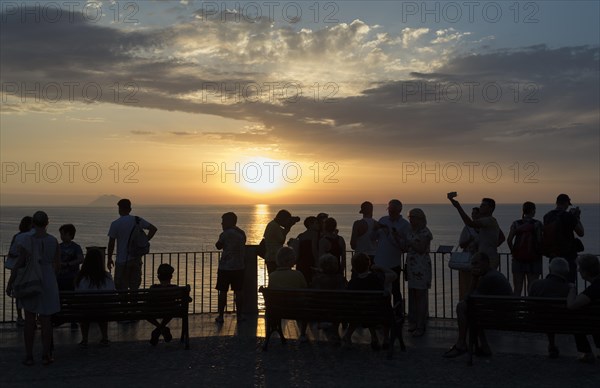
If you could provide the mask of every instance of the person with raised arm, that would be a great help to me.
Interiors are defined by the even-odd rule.
[[[493,216],[496,204],[494,200],[490,198],[483,198],[479,207],[479,218],[473,219],[467,215],[458,201],[454,199],[457,193],[453,192],[447,195],[448,199],[457,210],[465,225],[469,227],[475,228],[479,231],[478,236],[478,243],[477,252],[485,253],[489,258],[492,269],[498,269],[500,262],[499,255],[497,249],[500,240],[501,232],[498,222]]]

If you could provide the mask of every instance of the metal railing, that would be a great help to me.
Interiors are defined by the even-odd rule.
[[[147,288],[158,281],[156,277],[156,270],[161,263],[168,263],[174,267],[173,283],[181,285],[190,284],[193,301],[190,305],[190,314],[217,313],[217,291],[213,288],[216,284],[218,264],[220,257],[220,251],[204,251],[202,252],[181,252],[153,253],[147,254],[143,260],[142,277],[142,288]],[[450,270],[447,265],[450,255],[446,253],[431,252],[432,270],[432,285],[429,291],[429,316],[437,318],[455,318],[455,306],[458,301],[458,271]],[[0,322],[10,322],[16,320],[16,306],[13,298],[8,297],[4,291],[11,272],[3,267],[3,275],[1,281],[2,289]],[[260,258],[257,262],[257,268],[256,291],[259,287],[268,285],[268,275],[264,261]],[[509,280],[512,285],[511,256],[507,253],[500,253],[501,260],[499,269]],[[407,283],[401,275],[401,286],[403,297],[407,298]],[[350,267],[352,251],[348,251],[346,273],[350,274]],[[262,298],[262,294],[258,294],[258,310],[264,310],[264,302]],[[227,310],[234,311],[233,298],[228,298]],[[586,286],[585,282],[579,280],[578,287],[580,291]],[[548,274],[547,264],[548,260],[544,260],[544,276]],[[404,256],[401,262],[404,268]]]

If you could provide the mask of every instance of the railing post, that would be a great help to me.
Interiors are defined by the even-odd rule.
[[[242,292],[243,298],[243,302],[242,313],[247,314],[258,314],[258,282],[257,259],[256,249],[257,251],[257,245],[245,245],[245,261],[244,280]]]

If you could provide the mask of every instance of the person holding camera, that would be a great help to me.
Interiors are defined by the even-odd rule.
[[[581,212],[579,207],[568,208],[572,205],[568,194],[559,194],[556,200],[556,208],[547,213],[543,218],[543,229],[542,246],[543,254],[552,260],[556,257],[562,257],[566,259],[569,264],[569,281],[576,284],[577,280],[577,266],[576,261],[578,252],[583,251],[583,247],[577,247],[577,242],[582,243],[574,237],[574,233],[580,237],[584,237],[584,229],[580,219]]]
[[[479,207],[479,211],[478,218],[472,219],[467,215],[458,201],[454,199],[457,195],[455,191],[447,194],[447,197],[458,212],[466,226],[474,228],[478,230],[478,241],[477,252],[485,253],[489,257],[491,268],[498,269],[500,260],[497,248],[500,244],[501,238],[501,231],[498,222],[493,216],[496,204],[494,199],[488,198],[483,198]]]
[[[282,209],[277,214],[275,218],[267,224],[264,234],[266,254],[265,255],[265,261],[267,266],[267,270],[269,274],[277,269],[276,259],[277,253],[283,246],[286,241],[286,237],[293,225],[300,221],[300,217],[293,217],[289,211]]]

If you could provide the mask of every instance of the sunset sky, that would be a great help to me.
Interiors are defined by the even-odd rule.
[[[551,202],[564,191],[577,203],[600,203],[600,19],[599,1],[478,2],[472,9],[460,2],[329,2],[83,1],[1,2],[0,73],[1,86],[0,150],[2,166],[0,205],[85,205],[104,193],[131,198],[138,204],[359,203],[367,199],[380,204],[395,196],[409,203],[437,203],[446,201],[445,192],[457,191],[461,200],[472,203],[486,195],[501,203]]]

